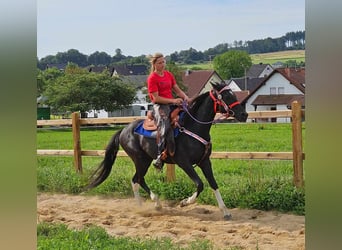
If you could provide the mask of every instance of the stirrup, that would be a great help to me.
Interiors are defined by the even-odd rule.
[[[154,167],[158,170],[161,171],[163,168],[164,162],[162,161],[162,157],[159,155],[155,161],[153,163]]]

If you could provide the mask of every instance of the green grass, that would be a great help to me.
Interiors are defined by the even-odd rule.
[[[304,62],[305,64],[305,50],[291,50],[289,51],[283,51],[267,53],[255,54],[251,54],[252,63],[255,64],[263,63],[264,64],[271,64],[271,65],[277,62],[281,62],[285,64],[289,61],[296,61],[298,65],[299,63]],[[201,62],[203,63],[189,64],[182,64],[178,65],[185,69],[198,70],[212,70],[213,66],[212,62]]]
[[[40,223],[37,227],[37,249],[40,250],[62,249],[79,250],[101,249],[102,250],[122,249],[129,250],[143,250],[147,249],[152,250],[178,250],[182,249],[187,250],[204,250],[213,249],[212,244],[206,240],[198,240],[189,242],[187,247],[182,247],[178,244],[172,243],[170,239],[166,238],[158,239],[144,239],[136,237],[110,237],[103,228],[92,225],[82,230],[69,230],[66,225],[62,224]]]
[[[305,194],[304,189],[297,189],[292,185],[293,172],[292,161],[284,160],[240,160],[212,159],[213,170],[224,201],[228,207],[234,207],[253,208],[265,210],[274,210],[305,215]],[[211,134],[213,145],[213,151],[291,151],[292,143],[291,124],[274,124],[239,123],[235,124],[217,124],[212,127]],[[87,183],[88,177],[101,161],[103,157],[82,157],[83,175],[77,174],[73,168],[73,157],[38,156],[37,173],[37,191],[46,192],[68,193],[75,194],[81,192],[81,187]],[[107,180],[98,187],[88,192],[88,194],[106,195],[118,197],[129,197],[133,195],[130,182],[135,171],[132,161],[127,157],[118,157],[111,173]],[[159,193],[162,199],[175,200],[180,200],[191,195],[195,190],[194,184],[180,168],[176,168],[176,181],[172,183],[165,182],[165,174],[157,173],[152,167],[146,176],[146,181],[154,192]],[[72,149],[72,133],[70,129],[61,130],[37,130],[37,137],[38,149]],[[112,135],[119,127],[103,129],[81,129],[81,149],[103,149]],[[216,200],[203,175],[199,168],[195,168],[204,183],[205,187],[198,199],[198,203],[217,205]],[[147,197],[146,193],[140,192],[143,196]],[[305,123],[302,130],[305,131]]]

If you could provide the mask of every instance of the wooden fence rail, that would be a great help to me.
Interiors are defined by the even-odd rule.
[[[305,111],[302,111],[299,103],[295,101],[292,104],[292,110],[280,111],[266,111],[248,112],[248,119],[271,118],[282,118],[291,117],[292,123],[292,152],[212,152],[211,158],[216,159],[257,159],[280,160],[293,160],[293,182],[296,187],[301,187],[304,185],[303,174],[303,161],[305,157],[302,146],[302,116]],[[44,120],[37,120],[37,126],[72,126],[74,150],[55,150],[37,149],[37,155],[46,156],[73,156],[75,169],[78,172],[82,173],[82,156],[104,156],[105,150],[81,150],[80,128],[82,125],[95,124],[127,124],[135,120],[145,118],[141,116],[122,117],[102,118],[80,118],[78,112],[72,114],[72,119]],[[175,168],[174,164],[167,164],[167,168],[166,173],[168,181],[175,181]],[[128,156],[124,151],[120,150],[117,156]]]

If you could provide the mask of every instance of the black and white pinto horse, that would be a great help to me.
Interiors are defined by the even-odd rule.
[[[179,133],[175,138],[176,150],[174,156],[168,156],[164,162],[178,165],[192,180],[197,188],[193,195],[180,201],[180,206],[185,206],[193,203],[203,190],[203,183],[193,167],[197,165],[202,171],[210,186],[213,190],[218,203],[219,208],[223,211],[224,219],[228,220],[232,217],[223,201],[213,174],[210,158],[212,148],[209,134],[212,124],[216,122],[215,117],[218,107],[225,115],[227,119],[230,116],[241,122],[245,122],[248,115],[245,110],[237,100],[236,96],[228,86],[224,84],[212,84],[212,90],[196,97],[190,105],[183,105],[185,112],[184,117],[178,121]],[[157,150],[156,139],[146,137],[139,134],[135,133],[135,129],[142,120],[138,120],[131,123],[113,135],[105,150],[105,157],[93,174],[87,189],[93,188],[99,185],[109,176],[120,146],[134,162],[136,171],[132,179],[132,185],[134,196],[140,205],[139,187],[142,187],[149,195],[152,201],[155,201],[156,208],[161,208],[161,204],[157,195],[152,192],[146,183],[144,177],[150,167],[152,160],[157,157]]]

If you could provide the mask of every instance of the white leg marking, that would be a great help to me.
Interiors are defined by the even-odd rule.
[[[140,184],[138,183],[132,183],[134,182],[131,183],[135,199],[137,201],[138,205],[141,205],[141,201],[139,192]]]
[[[197,192],[196,191],[193,195],[185,199],[184,199],[180,202],[180,206],[186,206],[192,204],[196,201],[197,196]]]
[[[155,194],[151,191],[150,197],[152,201],[155,201],[155,208],[158,210],[162,208],[158,195]]]
[[[224,203],[220,193],[218,189],[214,190],[214,193],[218,203],[219,208],[223,211],[224,217],[224,218],[228,220],[229,219],[231,218],[231,215],[228,210]]]

